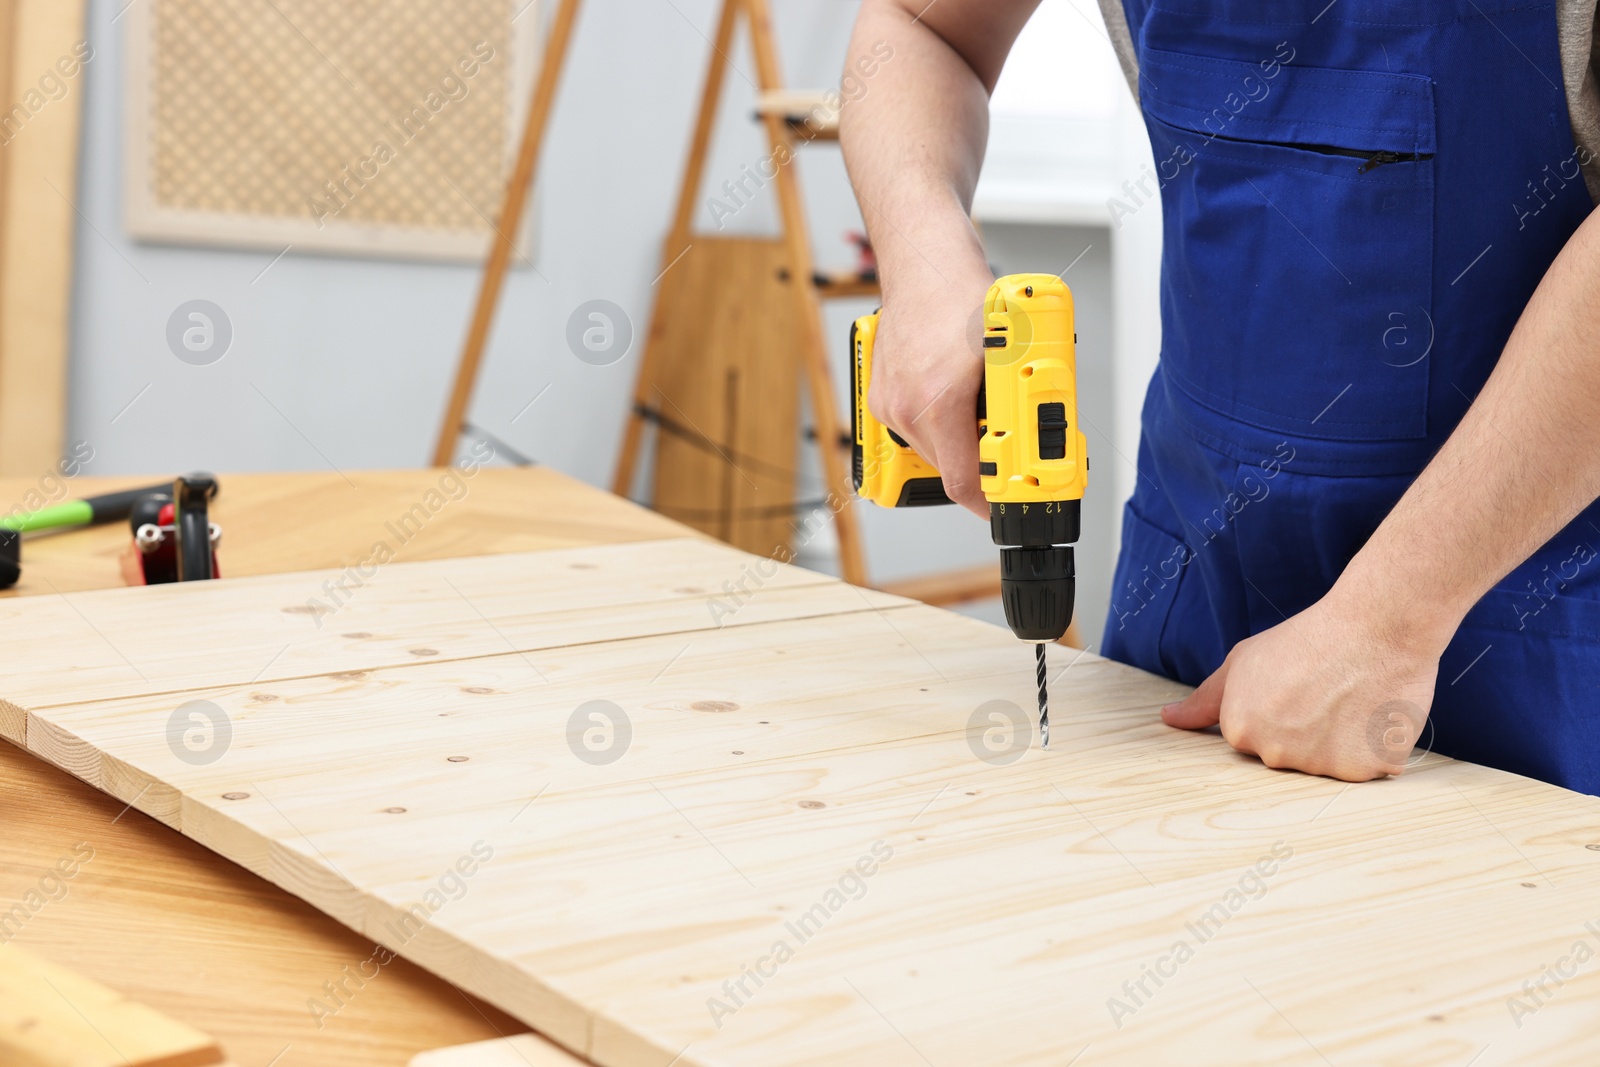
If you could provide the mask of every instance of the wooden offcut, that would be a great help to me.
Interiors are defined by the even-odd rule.
[[[10,1067],[215,1067],[225,1062],[223,1052],[209,1036],[68,969],[12,945],[0,946],[0,1062]]]
[[[521,1034],[514,1036],[432,1050],[418,1054],[411,1059],[408,1067],[586,1067],[583,1062],[534,1034]]]
[[[672,309],[652,322],[651,345],[659,346],[652,379],[639,384],[660,421],[655,446],[653,506],[664,514],[747,551],[773,557],[788,552],[805,509],[796,505],[794,470],[799,454],[798,397],[802,343],[793,291],[795,284],[783,241],[760,238],[701,237],[661,279],[661,307]]]
[[[79,127],[84,85],[95,52],[84,38],[83,0],[0,0],[0,474],[36,477],[54,470],[64,448],[73,244],[78,222],[76,204]]]
[[[336,571],[220,581],[201,588],[116,590],[5,601],[13,672],[0,685],[4,735],[494,1004],[586,1060],[605,1067],[974,1064],[1378,1065],[1489,1062],[1579,1067],[1600,1055],[1600,967],[1573,961],[1576,944],[1600,945],[1600,799],[1426,754],[1401,778],[1357,786],[1265,768],[1212,734],[1169,730],[1155,711],[1185,688],[1086,653],[1049,645],[1053,748],[1031,744],[1032,656],[1005,630],[690,538],[473,559],[390,564],[330,616],[293,610]],[[212,706],[231,732],[215,759],[185,716]]]

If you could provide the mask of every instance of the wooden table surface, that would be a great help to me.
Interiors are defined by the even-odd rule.
[[[1084,652],[1050,646],[1055,744],[1033,745],[1031,656],[1004,629],[737,552],[668,526],[654,539],[387,565],[328,617],[303,610],[339,570],[0,601],[13,662],[0,679],[0,734],[136,809],[177,828],[603,1067],[1065,1067],[1591,1067],[1600,1060],[1600,799],[1426,753],[1402,777],[1356,786],[1263,767],[1212,733],[1167,729],[1156,711],[1185,687]],[[236,1014],[283,1023],[371,949],[361,939],[281,975],[270,996],[224,996]],[[326,1022],[233,1052],[248,1066],[334,1031],[352,1042],[392,1038],[379,1021],[341,1031],[391,981],[387,967]],[[173,983],[189,998],[272,956],[276,943],[255,919],[246,950]],[[148,917],[152,961],[193,930],[196,892],[184,888]],[[64,900],[39,903],[22,933],[67,921],[106,850],[87,859]],[[34,885],[48,862],[100,841],[87,830],[35,852]],[[133,956],[126,911],[99,936]],[[152,1004],[200,1024],[193,1003],[156,1004],[159,981],[145,979]],[[181,865],[166,880],[186,888],[194,875]]]
[[[375,978],[360,978],[374,945],[311,906],[150,818],[8,744],[0,748],[0,916],[20,901],[45,901],[19,926],[0,927],[0,942],[12,940],[215,1036],[239,1066],[396,1067],[420,1050],[523,1032],[527,1027],[401,958],[383,965]],[[234,576],[357,565],[383,540],[400,560],[420,560],[691,535],[681,526],[547,469],[491,469],[441,484],[442,471],[224,475],[212,518],[224,528],[219,556],[223,574]],[[124,524],[28,539],[23,546],[23,578],[8,595],[50,595],[120,585],[117,558],[130,539]],[[155,482],[157,478],[76,478],[69,487],[76,497]],[[2,479],[0,512],[41,489],[31,479]],[[317,1019],[307,1001],[331,1002],[326,983],[350,990],[336,1014]],[[75,873],[66,880],[51,871],[63,859]],[[394,524],[410,513],[410,522],[396,535]]]

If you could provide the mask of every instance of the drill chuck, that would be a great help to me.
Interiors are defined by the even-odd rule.
[[[1001,595],[1007,621],[1017,638],[1028,641],[1057,641],[1064,635],[1072,619],[1075,596],[1074,551],[1070,544],[1079,538],[1081,523],[1081,501],[1075,499],[1026,505],[990,503],[991,538],[1001,549]]]
[[[1075,594],[1074,552],[1071,546],[1044,546],[1040,547],[1006,547],[1001,549],[1001,594],[1005,615],[1009,626],[1018,638],[1027,641],[1046,642],[1059,640],[1066,632],[1072,618]]]

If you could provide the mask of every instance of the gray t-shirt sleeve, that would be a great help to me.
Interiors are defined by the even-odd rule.
[[[1596,67],[1600,60],[1597,44],[1596,24],[1600,19],[1600,6],[1593,0],[1562,0],[1558,9],[1558,29],[1564,81],[1568,102],[1569,117],[1578,153],[1577,158],[1592,200],[1600,204],[1600,91],[1596,79]]]

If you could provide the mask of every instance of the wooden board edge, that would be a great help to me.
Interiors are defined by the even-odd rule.
[[[581,1058],[589,1048],[595,1019],[590,1009],[509,960],[499,956],[492,956],[439,926],[430,926],[399,946],[384,944],[402,957],[514,1017],[530,1027],[536,1027],[545,1040]],[[401,910],[377,901],[377,914],[404,915]],[[365,931],[381,944],[389,930]],[[465,971],[450,965],[469,958],[473,966]],[[452,970],[457,972],[454,977],[446,977]]]
[[[25,742],[19,745],[31,754],[55,766],[107,794],[175,829],[181,829],[182,794],[178,788],[167,784],[124,761],[101,751],[92,744],[64,727],[29,712],[26,716]]]
[[[99,750],[72,732],[42,717],[29,713],[27,718],[26,745],[28,751],[98,789],[104,791]]]
[[[547,1039],[570,1050],[587,1049],[595,1021],[589,1009],[506,958],[490,954],[457,936],[436,920],[425,898],[401,907],[356,886],[297,831],[288,839],[275,839],[267,843],[268,861],[256,873],[357,933],[463,991],[477,997],[530,1026],[536,1026]],[[218,853],[237,861],[232,851]],[[470,961],[470,968],[458,967],[462,960]]]
[[[27,712],[19,706],[0,697],[0,737],[18,747],[26,749]]]

